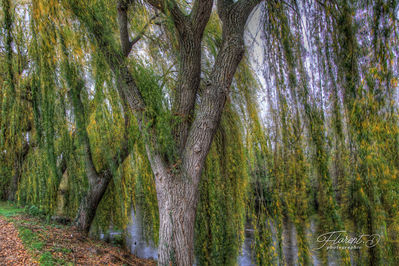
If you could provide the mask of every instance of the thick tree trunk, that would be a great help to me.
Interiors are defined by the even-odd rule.
[[[174,1],[168,1],[168,5],[163,1],[147,0],[149,4],[172,17],[175,26],[179,35],[180,53],[181,64],[179,68],[179,78],[173,105],[173,110],[185,119],[174,129],[175,139],[180,155],[179,165],[170,167],[165,160],[158,147],[161,143],[154,128],[150,128],[144,135],[149,137],[144,140],[149,161],[155,177],[160,223],[158,258],[158,265],[192,265],[194,261],[194,234],[195,216],[198,199],[198,186],[203,166],[219,122],[234,75],[244,53],[244,40],[243,35],[247,19],[254,8],[261,0],[217,1],[218,14],[223,24],[222,43],[214,65],[212,73],[201,96],[201,101],[195,113],[195,105],[201,73],[201,56],[200,51],[202,35],[212,10],[213,1],[195,1],[193,9],[189,16],[185,15]],[[142,134],[144,126],[154,119],[146,112],[147,105],[124,58],[130,53],[131,47],[127,29],[126,13],[129,2],[122,1],[118,5],[118,12],[122,51],[118,51],[104,34],[104,29],[94,13],[89,18],[76,1],[73,1],[73,12],[86,26],[95,38],[99,47],[106,59],[116,78],[118,91],[123,101],[135,115]]]
[[[8,194],[8,201],[15,201],[16,193],[18,189],[18,185],[20,177],[20,175],[19,170],[15,169],[16,172],[14,174],[11,181]]]
[[[158,259],[158,265],[193,265],[194,259],[194,229],[197,203],[198,199],[197,194],[198,186],[197,182],[192,182],[190,178],[172,176],[168,176],[164,178],[157,178],[156,182],[157,190],[160,223],[159,234]]]
[[[61,167],[62,171],[63,172],[57,192],[57,199],[56,203],[57,205],[55,213],[55,215],[51,217],[52,220],[63,224],[69,224],[71,221],[66,212],[67,200],[67,196],[69,192],[69,175],[67,170],[66,169],[66,164],[64,164],[64,169],[62,165]]]
[[[194,230],[195,210],[194,203],[190,203],[182,201],[176,202],[176,198],[174,194],[179,191],[177,187],[174,191],[170,191],[169,198],[162,202],[159,202],[159,210],[160,220],[159,239],[160,241],[158,250],[159,256],[158,264],[161,265],[186,265],[192,265],[194,254]]]
[[[86,195],[82,200],[79,207],[78,213],[75,220],[75,225],[81,230],[85,232],[89,232],[91,225],[96,213],[97,208],[106,190],[111,179],[111,175],[106,174],[103,176],[95,176],[89,177],[90,185]]]
[[[197,204],[198,202],[198,190],[201,173],[199,168],[194,169],[186,167],[184,163],[179,169],[172,169],[167,167],[159,154],[152,154],[147,145],[147,152],[154,175],[156,188],[160,222],[159,232],[158,255],[158,265],[193,265],[194,259],[194,230]]]

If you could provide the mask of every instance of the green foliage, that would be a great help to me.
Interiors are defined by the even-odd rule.
[[[16,215],[24,211],[23,209],[19,208],[12,203],[4,202],[0,202],[0,215],[6,217],[11,217]]]
[[[165,92],[158,84],[159,77],[156,76],[151,65],[146,66],[137,64],[134,67],[133,75],[145,101],[148,104],[146,112],[151,119],[146,126],[145,137],[151,142],[150,134],[155,134],[150,130],[154,130],[159,142],[159,150],[166,158],[168,162],[176,162],[177,158],[177,151],[172,132],[173,125],[178,122],[169,109],[168,103],[165,96]]]
[[[18,228],[19,233],[19,237],[20,237],[24,245],[29,249],[33,251],[37,250],[39,251],[43,248],[44,244],[44,243],[38,234],[37,234],[30,229],[29,229],[22,226]]]
[[[248,179],[244,157],[244,148],[241,141],[236,141],[242,138],[238,115],[231,108],[231,106],[227,106],[222,118],[221,126],[216,136],[207,160],[200,189],[201,195],[196,221],[196,253],[199,265],[234,265],[244,239],[245,207],[247,193]]]
[[[43,253],[42,254],[39,259],[40,264],[44,266],[49,266],[53,265],[57,263],[57,261],[55,260],[50,252],[47,251]]]
[[[42,218],[45,214],[46,213],[42,211],[37,207],[33,205],[31,206],[25,206],[24,211],[25,212],[30,215],[34,216],[38,216],[38,217],[42,216]]]
[[[284,233],[293,225],[298,251],[293,258],[298,265],[310,265],[313,254],[309,247],[316,241],[308,236],[311,220],[316,217],[317,234],[340,229],[355,233],[383,235],[384,242],[374,249],[339,253],[339,264],[349,264],[349,254],[359,264],[398,264],[399,198],[399,178],[398,75],[399,33],[395,16],[397,1],[359,1],[285,1],[268,1],[261,9],[262,27],[261,38],[264,76],[261,83],[256,78],[251,57],[257,56],[256,50],[242,61],[236,74],[221,122],[207,158],[200,186],[200,197],[195,228],[195,251],[199,265],[234,265],[243,244],[245,227],[253,229],[252,253],[254,262],[260,266],[286,263],[288,255],[283,252]],[[125,61],[148,107],[145,113],[149,118],[140,135],[138,123],[119,96],[119,85],[107,63],[108,57],[121,50],[116,41],[118,28],[115,1],[38,0],[26,5],[19,1],[1,0],[1,27],[2,43],[0,61],[0,200],[9,197],[13,179],[17,178],[17,200],[27,213],[44,217],[55,213],[58,205],[57,197],[61,192],[65,200],[64,215],[73,218],[88,187],[85,166],[83,141],[79,139],[78,128],[86,130],[96,171],[111,170],[113,178],[98,208],[92,232],[107,232],[110,227],[124,232],[128,224],[132,208],[140,208],[145,239],[157,243],[159,224],[157,197],[153,175],[146,153],[145,143],[152,143],[151,134],[158,136],[158,149],[169,164],[178,166],[179,158],[172,130],[181,117],[172,113],[171,98],[175,91],[179,58],[174,52],[179,46],[170,16],[161,15],[157,25],[150,25],[139,45]],[[206,28],[202,44],[203,53],[201,90],[208,77],[221,43],[221,22],[214,11]],[[129,15],[129,29],[131,33],[139,34],[151,17],[151,11],[141,2],[136,0]],[[22,239],[31,249],[40,250],[44,246],[40,237],[27,228],[20,228]],[[79,122],[67,97],[72,88],[79,89],[83,127]],[[0,204],[0,215],[10,217],[22,211],[13,206]],[[112,162],[127,145],[130,156],[117,168]],[[50,265],[57,263],[49,253],[42,253],[39,262]],[[325,265],[330,262],[328,252],[324,250],[317,254]],[[100,32],[106,42],[89,34],[87,28]],[[65,191],[61,189],[60,182],[65,173],[68,177]],[[260,85],[266,85],[265,91],[259,91]],[[178,1],[182,7],[190,4]],[[264,97],[266,104],[258,104]]]

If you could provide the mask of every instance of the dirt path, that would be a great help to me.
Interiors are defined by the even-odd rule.
[[[13,224],[6,221],[0,217],[0,265],[39,265],[34,263],[25,249],[18,235],[18,231]]]
[[[58,224],[45,222],[42,218],[29,215],[17,208],[0,202],[0,266],[7,265],[37,265],[41,264],[48,265],[130,265],[156,266],[156,262],[152,260],[142,259],[136,257],[126,250],[121,248],[99,240],[91,239],[72,226]]]

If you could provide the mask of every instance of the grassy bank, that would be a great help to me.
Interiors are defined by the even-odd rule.
[[[55,223],[39,212],[36,207],[31,207],[23,209],[7,202],[0,202],[0,218],[14,225],[18,232],[18,236],[22,241],[25,248],[31,256],[34,261],[41,265],[78,265],[85,264],[96,265],[100,264],[113,265],[155,265],[155,261],[139,259],[128,252],[120,248],[98,240],[93,240],[78,232],[74,227]]]

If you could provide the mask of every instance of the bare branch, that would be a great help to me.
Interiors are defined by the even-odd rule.
[[[176,27],[179,31],[181,31],[186,27],[188,22],[188,18],[180,9],[178,5],[175,0],[147,0],[148,3],[155,8],[166,14],[171,14]]]
[[[147,24],[146,22],[146,24],[138,35],[130,42],[132,47],[145,35],[146,30],[159,15],[160,14],[157,14],[153,16]]]
[[[210,15],[212,10],[213,2],[213,0],[196,0],[192,11],[190,15],[194,32],[201,37],[206,26],[209,20]]]
[[[157,14],[151,18],[149,22],[145,25],[140,33],[131,41],[130,40],[128,28],[128,23],[127,12],[131,1],[120,0],[117,5],[118,17],[120,37],[122,50],[124,56],[127,57],[130,53],[132,49],[133,46],[144,36],[145,32],[148,27],[159,15]]]

